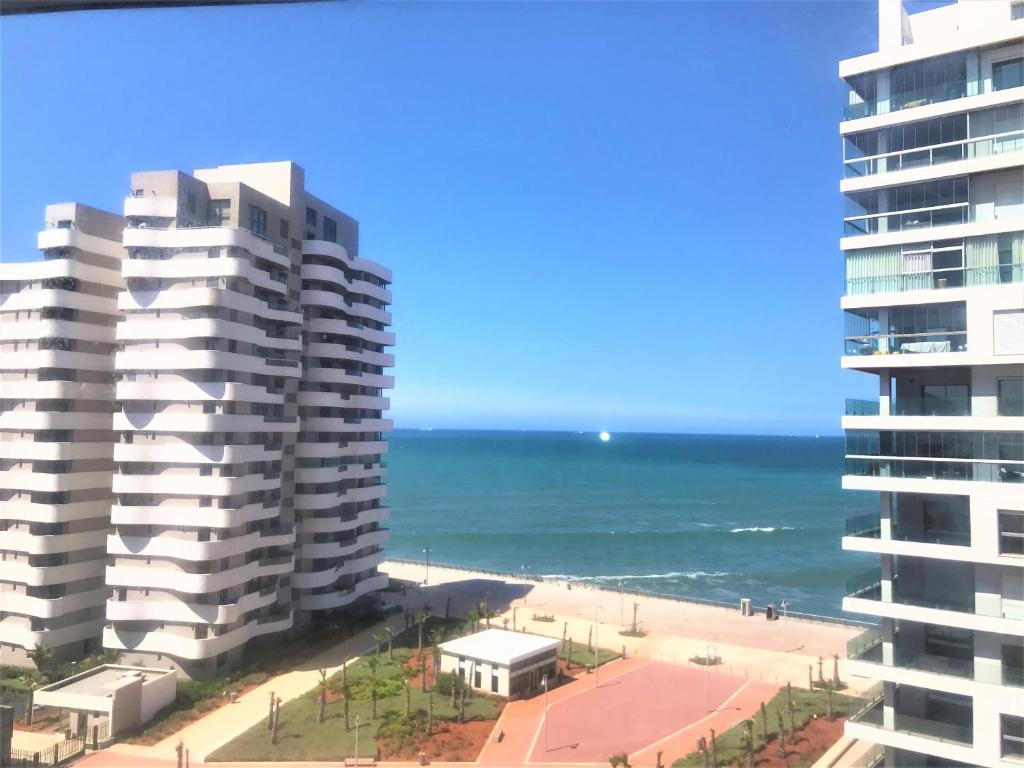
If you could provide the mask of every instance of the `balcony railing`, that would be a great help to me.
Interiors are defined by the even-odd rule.
[[[1007,462],[948,460],[938,460],[907,458],[848,457],[846,461],[845,474],[859,476],[948,480],[961,480],[985,482],[1001,482],[1024,483],[1024,462]]]
[[[850,295],[942,289],[947,288],[1024,282],[1024,264],[1007,264],[996,266],[989,266],[955,269],[942,269],[925,272],[852,278],[846,279],[846,294]]]
[[[846,401],[845,415],[852,416],[877,416],[880,412],[879,400],[856,399],[847,398]]]
[[[878,663],[882,661],[882,636],[876,629],[868,629],[847,641],[847,658],[854,660],[868,661]]]
[[[903,714],[897,710],[895,714],[895,730],[949,742],[969,745],[973,743],[973,730],[972,726],[946,722]]]
[[[912,591],[900,589],[898,578],[894,582],[894,592],[892,602],[905,605],[971,614],[975,613],[975,605],[974,592],[965,592],[960,594],[940,593],[928,593],[921,591]]]
[[[946,529],[932,528],[916,530],[903,530],[898,524],[893,531],[893,538],[901,541],[958,546],[971,546],[971,534],[969,529]]]
[[[846,581],[846,593],[848,597],[855,597],[865,599],[881,600],[881,572],[877,569],[873,569],[850,577]]]
[[[876,512],[847,518],[845,526],[846,535],[851,536],[869,538],[879,538],[881,529],[879,516]]]
[[[969,397],[947,397],[902,398],[898,398],[891,403],[891,415],[904,416],[971,416],[971,401]]]
[[[861,336],[848,336],[844,338],[844,356],[889,354],[906,354],[962,352],[967,350],[967,331],[937,331],[930,333],[893,334],[877,334]]]
[[[973,679],[974,675],[974,664],[973,657],[964,659],[924,653],[910,653],[900,652],[898,648],[895,657],[897,666],[915,670],[966,678]]]
[[[844,161],[846,178],[854,178],[935,165],[955,161],[1024,151],[1024,131],[1013,131],[980,138],[963,140],[851,159]]]
[[[844,218],[844,236],[849,237],[875,234],[907,231],[926,228],[968,223],[972,220],[970,205],[967,201],[939,206],[901,211],[865,214]]]
[[[950,100],[983,93],[983,83],[976,80],[955,80],[916,90],[912,92],[895,94],[889,99],[881,100],[875,99],[846,104],[844,111],[844,120],[850,120],[902,110],[933,103],[939,103]]]

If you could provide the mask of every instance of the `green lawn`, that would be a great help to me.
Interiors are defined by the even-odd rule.
[[[278,742],[275,746],[263,722],[211,754],[209,761],[271,761],[338,760],[355,754],[355,717],[359,716],[359,757],[374,757],[377,752],[376,735],[385,722],[392,729],[422,732],[431,697],[435,722],[456,720],[459,706],[453,706],[450,697],[421,691],[418,684],[409,689],[410,721],[405,721],[406,695],[402,682],[405,662],[418,642],[418,630],[414,627],[394,637],[392,659],[384,642],[377,663],[378,687],[387,694],[379,694],[376,719],[372,717],[370,694],[372,655],[353,662],[346,671],[345,679],[352,698],[349,705],[349,728],[345,724],[343,699],[339,698],[326,704],[324,723],[317,722],[319,703],[316,689],[282,706]],[[502,703],[499,699],[475,694],[466,700],[465,720],[496,720]],[[461,632],[461,622],[433,619],[425,625],[424,642],[425,648],[434,629],[452,637]],[[332,692],[341,690],[342,676],[340,672],[328,679],[328,687]]]
[[[577,643],[573,643],[572,656],[571,660],[569,659],[568,648],[559,647],[557,654],[559,658],[565,661],[570,661],[572,666],[582,667],[595,664],[595,654],[594,650],[588,650],[585,644]],[[597,647],[596,652],[597,666],[603,665],[615,659],[619,658],[621,654],[615,651],[605,648]]]
[[[821,716],[827,714],[827,693],[822,690],[811,691],[793,687],[794,723],[797,729],[801,728],[815,715]],[[746,749],[743,724],[741,723],[716,736],[717,755],[721,765],[745,765]],[[786,689],[782,688],[766,705],[768,720],[768,741],[773,741],[778,733],[778,712],[782,712],[787,735],[790,728]],[[866,702],[862,699],[837,693],[832,693],[833,713],[842,716],[856,711]],[[760,712],[754,717],[753,734],[753,748],[756,754],[765,744],[763,720]],[[699,752],[694,752],[673,762],[673,768],[703,768],[705,764]]]

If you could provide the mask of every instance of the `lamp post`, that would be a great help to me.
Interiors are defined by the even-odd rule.
[[[549,713],[548,706],[548,675],[545,673],[542,679],[542,683],[544,687],[544,707],[545,711],[544,722],[544,736],[545,752],[548,752],[548,717]]]
[[[358,766],[359,755],[358,753],[359,737],[359,732],[360,718],[359,714],[356,714],[355,719],[355,761]]]
[[[424,586],[428,585],[429,575],[430,558],[431,546],[427,545],[423,550],[426,558],[425,563],[425,577],[423,582]]]
[[[789,652],[788,643],[788,612],[789,602],[785,598],[780,604],[783,614],[784,640],[784,652]]]
[[[598,611],[603,609],[603,605],[597,604],[595,607],[594,646],[594,661],[595,683],[595,687],[599,687],[598,644],[598,634],[599,624]]]
[[[710,701],[710,671],[713,655],[717,656],[717,645],[706,645],[705,668],[706,672],[705,677],[706,707],[706,711],[710,713],[711,712]]]

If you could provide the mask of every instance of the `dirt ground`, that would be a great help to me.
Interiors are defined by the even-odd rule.
[[[842,736],[845,717],[829,721],[826,717],[820,717],[809,721],[805,727],[798,731],[795,743],[787,743],[785,759],[779,753],[777,742],[774,741],[755,755],[755,761],[758,768],[793,768],[811,766]]]
[[[421,686],[420,663],[419,651],[412,649],[409,659],[404,665],[406,668],[415,672],[415,676],[410,679],[410,687],[416,688]],[[435,672],[430,650],[426,648],[422,651],[425,658],[425,667],[426,685],[428,690],[432,690],[435,683]]]
[[[473,721],[461,724],[454,722],[444,722],[436,724],[434,733],[428,742],[420,747],[432,760],[443,760],[447,762],[472,762],[476,760],[494,727],[496,721]],[[417,760],[417,750],[393,752],[388,749],[387,743],[382,741],[380,747],[382,761],[402,761]]]

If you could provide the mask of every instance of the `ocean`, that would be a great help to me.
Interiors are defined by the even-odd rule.
[[[842,617],[841,603],[847,577],[877,564],[877,557],[841,550],[845,518],[878,510],[878,494],[840,490],[844,449],[842,437],[782,437],[715,435],[615,434],[605,443],[594,433],[491,431],[399,430],[392,434],[388,476],[392,534],[389,556],[422,560],[429,545],[431,561],[506,572],[580,580],[603,586],[728,601],[750,596],[757,605],[788,599],[792,611]]]

